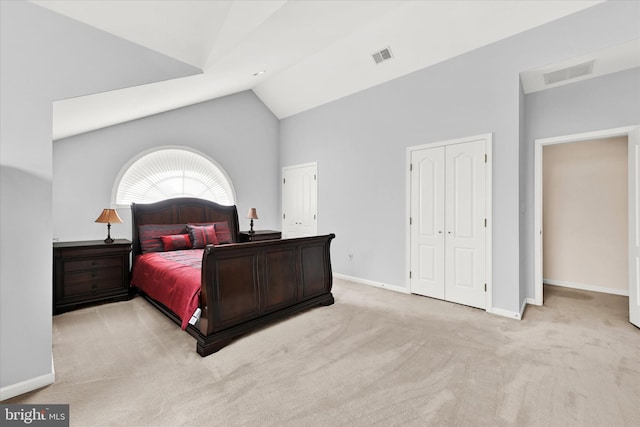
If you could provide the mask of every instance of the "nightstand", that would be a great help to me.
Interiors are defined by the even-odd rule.
[[[258,241],[269,240],[275,240],[281,238],[281,232],[272,230],[255,230],[252,236],[248,231],[240,231],[239,235],[240,239],[240,242]]]
[[[129,284],[129,259],[131,248],[131,241],[124,239],[116,239],[113,243],[109,244],[99,241],[57,242],[53,244],[53,314],[58,314],[78,308],[84,305],[101,302],[119,300],[125,300],[130,298]]]

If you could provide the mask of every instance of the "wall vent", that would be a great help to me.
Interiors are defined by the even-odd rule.
[[[543,75],[544,81],[546,85],[550,85],[556,83],[564,81],[591,74],[593,71],[593,67],[595,60],[592,60],[587,62],[579,64],[566,68],[547,73]]]
[[[389,60],[393,58],[393,55],[390,48],[388,47],[372,54],[373,59],[376,64],[379,64],[385,61]]]

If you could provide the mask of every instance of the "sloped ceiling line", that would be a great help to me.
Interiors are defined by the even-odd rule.
[[[54,102],[54,140],[251,89],[278,118],[283,118],[402,76],[463,53],[592,6],[602,1],[460,1],[270,0],[235,1],[209,0],[163,0],[93,1],[33,0],[36,4],[202,69],[204,74]],[[374,68],[370,54],[390,44],[393,48],[395,58]],[[259,70],[267,70],[263,75],[253,76]]]

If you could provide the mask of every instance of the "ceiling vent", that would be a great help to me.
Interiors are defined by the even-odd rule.
[[[376,64],[379,64],[385,61],[389,60],[393,58],[393,55],[389,47],[385,48],[380,51],[373,53],[372,56]]]
[[[593,71],[593,65],[596,60],[592,60],[587,62],[576,65],[566,68],[547,73],[543,75],[545,84],[548,85],[564,81],[591,74]]]

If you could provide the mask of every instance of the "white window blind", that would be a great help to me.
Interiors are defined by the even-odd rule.
[[[117,187],[116,200],[117,205],[129,205],[133,202],[140,203],[151,203],[166,199],[178,197],[195,197],[210,200],[223,205],[231,205],[235,204],[231,183],[224,171],[210,160],[196,153],[187,150],[177,149],[162,149],[145,155],[133,163],[124,173]]]

